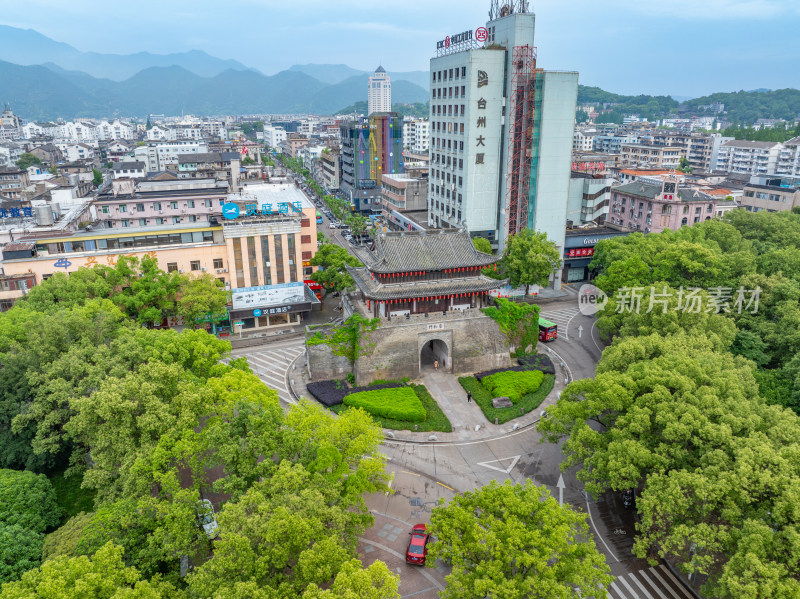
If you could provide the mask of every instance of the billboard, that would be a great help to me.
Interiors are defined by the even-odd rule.
[[[274,306],[297,303],[305,301],[304,283],[299,282],[267,286],[251,287],[234,289],[232,293],[232,300],[233,310]]]

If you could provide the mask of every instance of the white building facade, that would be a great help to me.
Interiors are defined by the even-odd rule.
[[[379,66],[374,73],[368,80],[368,115],[380,112],[391,112],[391,84],[390,79],[383,67]]]
[[[486,237],[500,250],[504,249],[508,236],[526,228],[543,232],[563,251],[568,205],[578,77],[577,72],[550,72],[537,68],[534,41],[535,16],[527,8],[528,3],[520,0],[500,9],[494,4],[485,28],[452,36],[439,44],[439,56],[431,60],[430,165],[429,225],[446,227],[464,227],[474,236]],[[560,286],[560,274],[553,283]]]

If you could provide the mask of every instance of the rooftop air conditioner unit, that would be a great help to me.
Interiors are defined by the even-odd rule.
[[[200,271],[201,270],[203,272],[207,271],[206,270],[206,268],[205,267],[201,267]]]
[[[159,210],[158,212],[159,214],[163,214],[163,210]]]
[[[228,273],[228,269],[227,268],[223,268],[225,269],[222,269],[223,274],[224,273]]]
[[[185,272],[182,270],[178,270],[179,274],[183,274]]]

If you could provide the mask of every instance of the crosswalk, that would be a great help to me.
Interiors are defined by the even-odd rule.
[[[670,571],[665,565],[661,564],[648,569],[631,572],[618,576],[608,589],[607,599],[692,599],[693,595]]]
[[[251,369],[268,386],[276,390],[281,401],[288,404],[296,403],[287,386],[287,373],[292,362],[304,352],[304,347],[301,340],[298,345],[271,349],[266,347],[258,348],[250,348],[236,352],[232,357],[245,356]]]
[[[576,301],[576,305],[553,310],[543,310],[541,313],[541,317],[553,322],[559,326],[559,331],[564,330],[568,323],[579,312]]]

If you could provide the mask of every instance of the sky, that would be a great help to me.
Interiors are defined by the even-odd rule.
[[[298,63],[342,63],[358,69],[373,70],[379,62],[389,71],[427,70],[437,40],[454,33],[483,26],[488,18],[489,0],[405,0],[395,3],[370,0],[224,0],[200,0],[178,3],[150,0],[110,3],[105,0],[27,0],[23,2],[0,0],[0,23],[34,30],[85,51],[125,53],[144,51],[163,53],[200,49],[220,58],[233,58],[271,75]],[[800,0],[582,0],[541,0],[530,3],[536,15],[536,42],[539,66],[550,70],[579,70],[581,83],[628,95],[640,93],[695,97],[719,91],[800,87]]]

